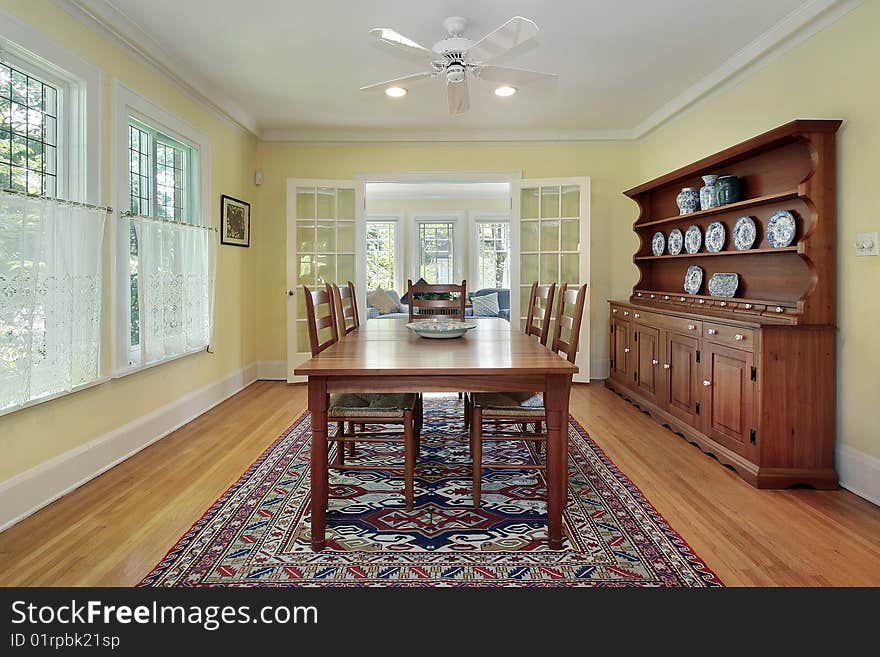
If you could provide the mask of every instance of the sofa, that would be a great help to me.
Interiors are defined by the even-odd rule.
[[[505,288],[484,288],[468,294],[469,297],[482,296],[498,292],[499,312],[497,316],[510,322],[510,290]],[[386,318],[409,318],[409,308],[407,304],[401,303],[398,311],[382,315],[377,308],[371,307],[368,302],[367,307],[367,319]],[[465,316],[477,320],[484,318],[480,316],[474,317],[472,308],[468,307],[465,312]]]

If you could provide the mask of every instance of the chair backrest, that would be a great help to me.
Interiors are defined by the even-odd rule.
[[[532,285],[525,329],[526,335],[533,335],[538,337],[541,344],[546,346],[548,341],[551,316],[556,287],[556,283],[548,285],[539,285],[537,281]]]
[[[411,323],[416,317],[433,316],[441,316],[450,319],[463,321],[465,316],[466,290],[466,281],[462,281],[461,285],[449,284],[427,284],[415,285],[408,279],[409,319]],[[422,297],[423,294],[451,294],[458,295],[451,299],[427,299]]]
[[[587,283],[578,288],[567,289],[567,284],[563,283],[560,289],[556,322],[551,350],[558,354],[565,353],[567,360],[574,363],[577,353],[585,299]],[[563,328],[568,329],[569,333],[567,342],[561,338]]]
[[[312,290],[308,286],[303,286],[308,323],[311,353],[315,356],[338,341],[338,332],[334,300],[332,290],[329,284],[323,289]],[[331,336],[323,343],[319,343],[319,333],[323,328],[331,328]]]
[[[340,338],[350,333],[359,327],[359,319],[357,303],[354,286],[352,282],[348,281],[347,285],[339,286],[331,284],[336,306],[335,311],[338,322],[338,334]],[[348,299],[348,304],[344,303]],[[348,320],[351,320],[350,325]]]

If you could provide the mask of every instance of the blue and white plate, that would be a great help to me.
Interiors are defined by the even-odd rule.
[[[420,320],[406,324],[406,327],[414,332],[421,337],[428,338],[435,338],[445,339],[461,337],[469,330],[476,328],[477,324],[471,321],[443,320],[439,319],[430,319],[426,320]]]
[[[726,239],[726,231],[724,225],[720,222],[717,221],[712,223],[707,227],[705,237],[705,243],[707,251],[714,253],[720,252],[724,247]]]
[[[791,212],[787,210],[780,210],[773,214],[768,221],[766,228],[767,240],[771,247],[776,248],[783,248],[789,246],[794,240],[796,232],[796,222],[795,218]]]
[[[733,231],[733,241],[734,245],[737,250],[748,250],[752,248],[756,240],[757,232],[754,220],[749,216],[741,216],[736,222]]]
[[[701,288],[704,274],[704,270],[700,267],[695,265],[691,265],[687,269],[684,282],[684,290],[689,294],[694,295],[698,294]]]
[[[682,231],[676,227],[670,233],[668,239],[668,250],[671,255],[679,255],[682,250],[684,237]]]
[[[692,254],[696,253],[700,250],[702,243],[702,234],[699,227],[696,225],[691,225],[685,233],[684,242],[687,253]]]
[[[708,283],[708,289],[711,296],[724,297],[734,297],[738,287],[738,274],[734,273],[719,273],[713,274]]]
[[[666,242],[665,237],[663,233],[658,231],[653,235],[652,240],[652,251],[654,256],[659,256],[663,255],[665,248]]]

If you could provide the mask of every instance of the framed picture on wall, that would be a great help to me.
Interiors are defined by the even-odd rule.
[[[235,198],[225,195],[221,195],[221,244],[245,247],[249,247],[250,233],[250,204]]]

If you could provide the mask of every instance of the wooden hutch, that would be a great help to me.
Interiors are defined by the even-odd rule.
[[[732,466],[743,479],[760,488],[780,488],[801,484],[830,489],[838,486],[835,464],[835,341],[836,303],[835,136],[841,120],[796,120],[625,192],[641,209],[633,228],[640,241],[633,260],[641,274],[628,301],[611,301],[611,375],[606,385],[723,463]],[[742,201],[679,216],[675,198],[683,187],[700,187],[702,174],[736,175],[742,180]],[[703,245],[697,253],[652,255],[652,234],[698,226],[703,234],[714,220],[724,224],[727,238],[722,251],[710,254]],[[784,248],[771,248],[763,228],[773,212],[789,209],[798,221],[795,242]],[[737,272],[740,286],[733,299],[708,296],[708,281],[715,272]],[[731,233],[737,218],[751,215],[757,227],[757,238],[751,250],[735,250]],[[704,268],[702,295],[684,293],[685,272],[691,264]]]

